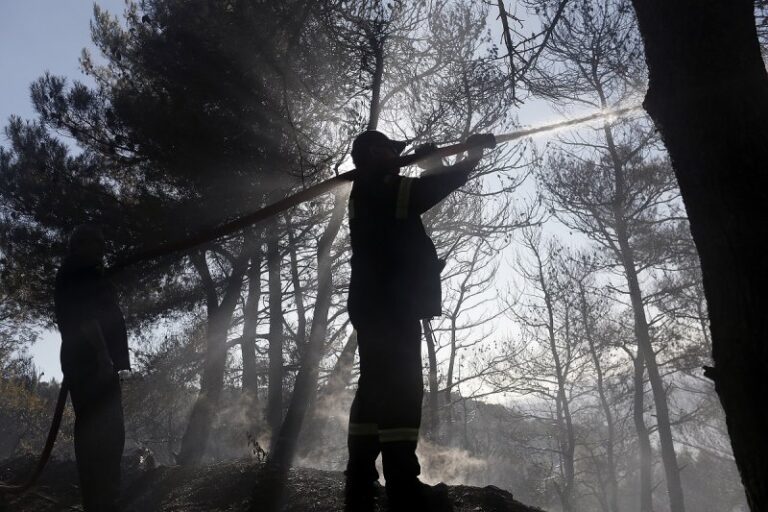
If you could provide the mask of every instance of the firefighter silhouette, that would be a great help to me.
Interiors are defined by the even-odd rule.
[[[378,478],[375,461],[381,452],[388,501],[392,510],[441,510],[449,508],[445,486],[429,486],[419,481],[420,467],[416,452],[419,433],[423,392],[420,320],[441,315],[440,272],[444,266],[422,224],[421,215],[464,184],[482,156],[482,148],[495,146],[493,135],[472,135],[466,142],[473,147],[464,160],[446,168],[439,159],[430,158],[420,178],[412,178],[399,175],[398,158],[407,143],[390,139],[379,131],[366,131],[356,138],[352,147],[352,158],[359,173],[354,182],[348,206],[352,252],[348,312],[358,337],[360,372],[358,387],[350,412],[348,439],[349,458],[346,473],[346,511],[373,510]],[[418,147],[416,152],[426,156],[437,147],[430,144]]]
[[[81,225],[74,229],[69,239],[69,252],[56,275],[55,294],[55,313],[62,340],[61,353],[62,372],[68,384],[75,414],[74,445],[84,512],[116,511],[120,482],[120,465],[125,439],[121,394],[118,370],[130,370],[125,322],[113,288],[103,275],[104,238],[97,226]]]

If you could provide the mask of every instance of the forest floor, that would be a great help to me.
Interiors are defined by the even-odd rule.
[[[262,464],[249,460],[237,460],[196,467],[162,466],[143,468],[128,463],[123,472],[123,494],[127,511],[158,512],[247,511],[252,490]],[[52,460],[46,468],[37,486],[24,496],[0,496],[0,512],[47,512],[81,510],[75,463],[70,460]],[[284,512],[337,512],[343,510],[343,477],[342,473],[303,468],[291,469],[289,477],[287,503]],[[454,512],[542,512],[538,509],[528,507],[514,500],[511,493],[492,486],[482,488],[458,485],[449,487],[449,493],[454,505]],[[0,462],[0,480],[7,482],[15,476],[26,474],[32,463],[31,458]],[[387,511],[382,503],[380,511]]]

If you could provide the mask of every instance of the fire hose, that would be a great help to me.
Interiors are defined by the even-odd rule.
[[[66,379],[62,381],[61,386],[57,400],[51,425],[49,430],[44,448],[32,473],[28,476],[26,480],[18,484],[7,484],[0,481],[0,493],[23,493],[33,486],[42,472],[52,452],[59,429],[67,399],[68,391],[68,385]]]
[[[209,230],[203,231],[193,236],[164,244],[135,253],[117,262],[108,270],[108,274],[115,274],[127,267],[137,263],[193,248],[202,244],[236,232],[248,226],[256,224],[290,208],[335,189],[342,184],[352,182],[357,176],[358,170],[351,170],[309,187],[251,213]],[[520,130],[495,136],[496,144],[502,144],[536,134],[552,131],[608,117],[620,117],[642,109],[639,105],[606,111],[601,111],[582,117]],[[425,154],[411,153],[400,157],[397,166],[404,167],[415,164],[429,158],[452,156],[470,150],[471,146],[465,143],[458,143],[437,148],[433,151]]]
[[[342,184],[354,181],[358,174],[358,170],[351,170],[307,188],[264,207],[252,213],[189,237],[137,252],[117,262],[106,273],[111,276],[134,264],[192,248],[238,231],[267,219],[283,211],[335,189]],[[25,482],[18,484],[7,484],[0,481],[0,493],[23,493],[35,484],[50,456],[59,430],[68,392],[67,381],[63,380],[45,445],[34,470]],[[640,104],[635,106],[600,112],[573,119],[520,130],[495,136],[496,145],[534,135],[609,117],[621,117],[641,109]],[[466,143],[458,143],[437,148],[426,154],[411,153],[400,157],[397,166],[404,167],[415,164],[427,158],[446,157],[458,154],[474,148]]]

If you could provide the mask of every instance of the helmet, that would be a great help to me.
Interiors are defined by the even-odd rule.
[[[382,133],[375,130],[368,130],[357,136],[352,145],[351,155],[354,163],[358,166],[365,163],[368,157],[370,148],[374,147],[389,146],[396,154],[400,155],[408,144],[408,141],[402,141],[392,140]]]

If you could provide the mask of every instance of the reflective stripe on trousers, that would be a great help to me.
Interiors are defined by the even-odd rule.
[[[377,424],[369,423],[354,423],[350,422],[348,432],[348,436],[377,436],[380,443],[385,443],[403,441],[418,441],[419,432],[419,428],[406,427],[400,428],[393,428],[379,429]]]

